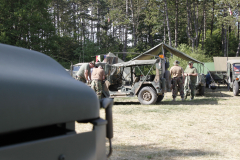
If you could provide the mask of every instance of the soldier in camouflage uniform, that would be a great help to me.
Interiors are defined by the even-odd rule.
[[[170,70],[170,74],[172,77],[172,81],[171,79],[172,85],[172,94],[173,100],[174,102],[177,95],[178,91],[180,92],[182,102],[184,99],[184,90],[183,86],[184,82],[184,72],[182,68],[183,67],[177,66],[181,63],[180,62],[176,60],[173,67],[172,66]]]
[[[194,99],[195,91],[195,86],[197,79],[197,74],[198,76],[197,70],[194,66],[193,68],[193,62],[191,61],[190,60],[188,64],[190,65],[185,69],[185,76],[190,76],[187,78],[189,78],[189,87],[188,85],[188,84],[185,84],[184,89],[184,93],[187,94],[187,89],[189,89],[188,86],[189,88],[190,86],[191,92],[191,96],[190,100],[193,100]]]
[[[105,72],[102,68],[102,66],[97,67],[99,68],[93,68],[92,75],[92,79],[91,88],[96,92],[97,96],[99,99],[99,100],[101,99],[102,91],[102,85],[103,81],[105,78]]]

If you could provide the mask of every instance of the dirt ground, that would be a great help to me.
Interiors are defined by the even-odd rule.
[[[198,96],[193,100],[180,101],[179,95],[176,102],[172,102],[171,93],[167,93],[162,101],[155,105],[141,105],[136,98],[128,98],[114,99],[115,102],[113,108],[114,134],[114,138],[112,139],[113,151],[112,155],[108,160],[146,160],[150,159],[159,160],[200,160],[204,159],[211,160],[223,160],[227,159],[236,160],[240,160],[240,108],[239,104],[240,100],[240,96],[234,97],[232,92],[228,92],[226,86],[221,86],[213,91],[206,88],[205,92],[205,96]],[[104,117],[104,111],[101,110],[101,116]]]

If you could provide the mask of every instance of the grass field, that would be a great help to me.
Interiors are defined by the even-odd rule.
[[[167,93],[162,102],[155,105],[141,105],[136,98],[126,98],[116,99],[113,107],[114,137],[112,141],[113,147],[113,153],[109,160],[146,160],[150,159],[159,160],[180,160],[184,159],[189,160],[223,160],[227,159],[236,160],[240,160],[240,109],[239,104],[240,100],[240,96],[234,97],[233,96],[232,92],[228,92],[226,87],[221,87],[213,91],[206,89],[205,96],[197,97],[192,101],[187,100],[182,102],[179,96],[176,102],[172,102],[171,93]],[[104,116],[104,111],[101,109],[101,116]]]

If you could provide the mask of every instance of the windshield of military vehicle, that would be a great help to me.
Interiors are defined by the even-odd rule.
[[[118,74],[117,73],[116,70],[117,72],[117,67],[113,67],[112,65],[110,73],[110,75]]]
[[[240,71],[240,64],[233,64],[233,70],[236,71]]]
[[[157,74],[156,73],[156,65],[155,64],[151,65],[137,66],[135,68],[135,75],[141,76],[145,75],[144,76],[148,74],[153,75]]]

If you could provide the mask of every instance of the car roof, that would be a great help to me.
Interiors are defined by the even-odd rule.
[[[236,63],[240,63],[240,60],[228,60],[227,62],[232,64]]]

